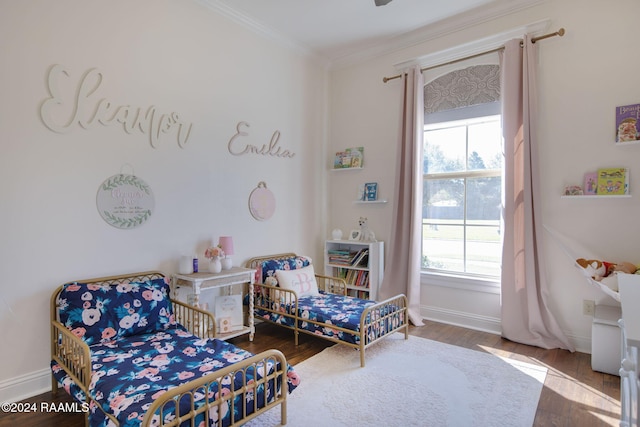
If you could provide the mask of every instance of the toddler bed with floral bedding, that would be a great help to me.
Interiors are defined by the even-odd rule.
[[[310,258],[290,253],[251,258],[247,263],[247,267],[257,270],[254,288],[254,313],[257,318],[294,330],[294,341],[297,346],[299,331],[358,349],[360,353],[361,368],[365,366],[365,349],[379,340],[397,331],[403,331],[408,340],[407,298],[401,294],[379,302],[347,296],[347,289],[345,279],[315,274]]]
[[[86,424],[92,426],[230,426],[242,424],[277,405],[281,406],[282,425],[286,423],[286,395],[297,386],[299,379],[280,351],[270,350],[254,355],[225,341],[215,339],[215,320],[210,313],[169,298],[168,280],[161,272],[146,272],[73,282],[60,286],[51,297],[51,346],[52,392],[56,393],[59,385],[87,409]]]

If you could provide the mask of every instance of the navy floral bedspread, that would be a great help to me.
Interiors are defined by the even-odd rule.
[[[115,416],[121,426],[138,426],[153,401],[170,389],[252,356],[252,354],[229,343],[215,339],[199,339],[176,322],[169,296],[170,289],[166,276],[156,279],[137,282],[124,281],[114,284],[67,283],[61,290],[57,300],[59,321],[90,347],[92,367],[91,382],[89,388],[92,397],[106,412]],[[243,398],[252,412],[255,401],[259,408],[264,407],[265,396],[270,402],[274,392],[272,382],[266,391],[262,385],[245,396],[238,395],[222,414],[210,413],[212,421],[221,420],[217,425],[228,426],[232,417],[232,410],[236,420],[243,418]],[[68,393],[81,403],[88,400],[82,391],[54,360],[51,367],[55,377]],[[91,426],[111,426],[110,421],[92,400],[89,406]],[[208,397],[217,393],[230,393],[242,384],[238,378],[233,385],[230,379],[228,384],[213,383],[207,392]],[[288,392],[292,391],[300,381],[296,374],[288,365]],[[192,405],[184,399],[179,406],[179,413],[185,414]],[[203,394],[195,396],[195,407],[201,404],[207,396]],[[248,381],[255,378],[256,372],[248,372]],[[175,418],[175,408],[164,417]],[[279,392],[282,384],[275,384]]]
[[[360,344],[360,323],[363,312],[366,308],[376,304],[376,302],[353,297],[334,294],[321,291],[319,296],[306,296],[298,298],[298,313],[299,321],[298,328],[323,336],[335,338],[347,343]],[[255,302],[255,313],[264,319],[290,327],[294,327],[294,319],[290,316],[270,312],[260,309],[260,305],[269,304],[271,309],[283,313],[290,313],[293,309],[282,303],[267,300],[257,296]],[[366,318],[366,324],[372,324],[365,333],[372,340],[384,333],[384,330],[390,330],[392,325],[381,325],[377,322],[370,322],[371,318]],[[385,314],[374,311],[368,315],[379,316]],[[334,325],[354,332],[350,333],[335,328]],[[312,320],[322,325],[312,323],[306,320]]]
[[[146,410],[155,399],[167,390],[252,356],[249,352],[219,339],[201,339],[179,327],[156,332],[130,336],[90,346],[92,358],[92,379],[89,391],[104,410],[116,416],[122,426],[139,426]],[[242,399],[246,399],[248,412],[252,412],[253,399],[257,399],[258,407],[263,407],[265,396],[272,396],[273,390],[266,390],[262,387],[255,392],[237,396],[233,406],[236,420],[243,418]],[[56,363],[52,362],[52,369],[56,378],[68,393],[81,402],[85,402],[84,394]],[[100,409],[90,404],[90,426],[106,426],[111,425]],[[208,413],[213,421],[222,420],[218,425],[228,426],[231,419],[230,409],[227,405],[220,415],[215,408]],[[290,365],[288,371],[288,392],[294,391],[300,379]],[[214,391],[210,388],[210,393],[227,393],[242,385],[241,378],[236,378],[235,385],[222,383],[220,390]],[[190,405],[185,398],[179,412],[187,412]],[[202,394],[196,396],[195,407],[206,397]],[[175,418],[175,413],[164,416],[170,419]],[[248,374],[255,375],[255,371]]]
[[[318,335],[334,338],[346,343],[359,344],[360,340],[360,323],[362,315],[366,308],[377,303],[374,301],[361,299],[355,297],[332,294],[321,290],[320,295],[299,297],[297,315],[300,319],[297,327]],[[293,270],[302,268],[311,264],[311,259],[304,256],[295,256],[290,258],[266,260],[256,266],[256,280],[254,306],[255,315],[272,322],[294,328],[293,307],[269,297],[267,288],[261,288],[259,283],[267,283],[272,286],[279,286],[274,273],[278,270]],[[404,320],[400,311],[394,316],[386,316],[398,308],[384,305],[381,309],[372,310],[365,321],[367,329],[364,333],[371,341],[396,327]],[[278,315],[260,308],[262,307],[277,311]],[[346,332],[335,328],[340,327],[353,332]],[[377,323],[376,319],[384,317],[384,321]],[[308,319],[322,324],[309,323]],[[266,295],[261,295],[263,289]],[[288,315],[278,313],[288,313]]]

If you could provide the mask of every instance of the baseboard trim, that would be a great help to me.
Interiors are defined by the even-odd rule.
[[[502,334],[501,327],[501,320],[498,318],[483,316],[471,313],[444,309],[436,307],[422,305],[420,309],[421,316],[425,319],[436,322],[458,326],[474,330],[500,335]],[[564,331],[568,339],[578,352],[591,354],[591,337],[580,336]]]
[[[0,402],[16,402],[50,391],[51,387],[51,369],[42,369],[0,382]]]
[[[420,312],[423,318],[433,321],[490,333],[500,335],[501,333],[501,323],[499,318],[494,318],[486,316],[482,316],[472,313],[449,310],[431,306],[421,306]]]

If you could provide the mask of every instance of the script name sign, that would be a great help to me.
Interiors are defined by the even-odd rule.
[[[149,219],[153,212],[155,204],[153,192],[147,183],[141,179],[133,175],[118,174],[110,177],[102,183],[98,190],[96,201],[98,210],[104,221],[116,228],[125,229],[129,229],[139,227]]]
[[[281,131],[275,130],[268,144],[262,144],[262,146],[257,146],[252,144],[244,143],[238,138],[243,137],[247,137],[249,134],[240,128],[248,128],[250,125],[246,122],[242,121],[237,124],[236,129],[237,132],[231,137],[228,143],[228,151],[233,155],[238,156],[246,154],[255,154],[273,156],[278,157],[291,158],[295,156],[295,153],[283,148],[279,146],[280,132]]]
[[[115,105],[105,98],[97,99],[96,91],[100,88],[103,77],[101,72],[94,68],[90,69],[83,75],[78,84],[75,93],[65,94],[60,90],[59,79],[71,77],[68,72],[62,65],[54,65],[49,72],[47,81],[50,97],[44,100],[40,109],[41,118],[45,125],[51,130],[58,133],[69,133],[76,125],[88,130],[99,124],[105,126],[116,124],[122,125],[124,131],[129,134],[137,131],[149,136],[150,143],[153,148],[157,148],[158,142],[161,136],[175,132],[179,147],[184,148],[189,138],[192,127],[192,123],[182,121],[179,114],[175,112],[161,114],[153,104],[145,109],[128,105]]]

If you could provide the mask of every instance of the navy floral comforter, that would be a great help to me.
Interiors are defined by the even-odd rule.
[[[121,426],[138,426],[151,403],[167,390],[252,356],[252,354],[229,343],[216,339],[201,339],[179,327],[157,332],[130,336],[90,346],[92,357],[92,380],[90,386],[90,393],[105,411],[115,415]],[[273,392],[271,383],[271,389],[258,388],[255,392],[237,396],[233,408],[236,420],[243,418],[242,399],[246,399],[247,407],[251,409],[255,398],[259,407],[263,407],[265,398],[269,400]],[[54,375],[68,393],[81,402],[86,402],[84,394],[56,363],[51,362]],[[90,408],[90,426],[110,426],[101,410],[92,404]],[[209,414],[212,421],[222,421],[218,425],[229,425],[231,418],[231,408],[226,406],[220,415],[213,408]],[[235,384],[215,384],[216,390],[209,389],[210,394],[229,392],[242,384],[240,378],[236,378]],[[295,389],[300,379],[289,365],[288,370],[288,391]],[[190,403],[185,401],[181,404],[180,412],[187,412]],[[195,395],[195,406],[204,399],[205,395]],[[164,415],[170,419],[175,418],[175,413]]]
[[[293,313],[293,306],[277,301],[277,297],[273,298],[269,296],[269,291],[265,288],[260,287],[259,283],[267,283],[272,286],[278,286],[276,271],[281,270],[295,270],[311,265],[311,259],[304,256],[295,256],[290,258],[266,260],[256,266],[256,281],[254,303],[254,311],[255,315],[272,322],[290,327],[295,327],[293,315],[297,315],[299,319],[297,327],[321,336],[334,338],[347,343],[360,344],[360,324],[362,315],[366,308],[377,302],[349,296],[338,295],[322,291],[316,296],[303,296],[298,298],[298,313]],[[364,320],[367,330],[363,332],[371,342],[396,327],[404,321],[402,312],[398,311],[396,316],[390,314],[398,308],[386,305],[381,308],[370,311]],[[336,327],[343,328],[351,332],[336,329]],[[261,308],[267,308],[276,312],[267,311]],[[383,318],[383,321],[375,321]]]
[[[320,335],[337,339],[343,342],[359,344],[360,340],[360,325],[362,314],[366,308],[377,303],[374,301],[361,299],[354,297],[333,294],[321,291],[319,296],[306,296],[298,298],[298,328]],[[257,296],[255,302],[255,313],[264,319],[294,328],[293,308],[282,303]],[[401,317],[395,316],[386,319],[382,324],[371,317],[381,317],[393,308],[386,306],[381,310],[374,310],[370,312],[365,320],[365,325],[368,325],[365,334],[369,339],[373,340],[399,324]],[[275,313],[260,309],[260,306],[266,306],[279,313]],[[335,327],[343,328],[353,332],[346,332]],[[385,324],[391,321],[398,324]],[[309,322],[309,320],[320,323],[320,324]],[[279,314],[281,313],[290,313],[291,315]]]

